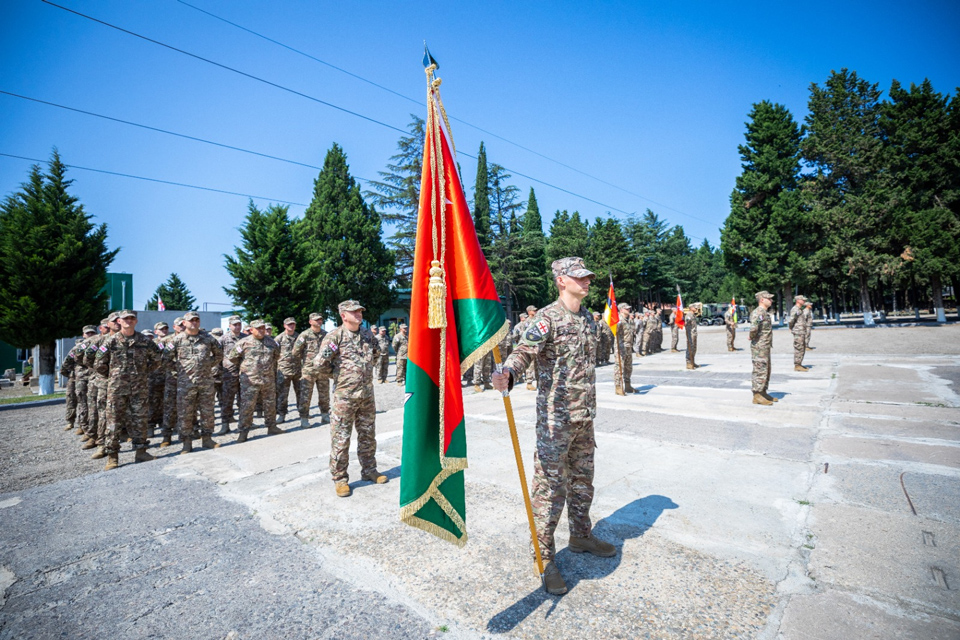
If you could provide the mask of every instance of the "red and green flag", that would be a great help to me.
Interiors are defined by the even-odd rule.
[[[676,303],[676,319],[675,323],[677,327],[681,328],[685,328],[685,323],[683,313],[683,307],[682,298],[678,288],[678,293]]]
[[[733,320],[735,324],[738,323],[738,313],[735,296],[732,299],[731,305],[733,309],[734,314],[733,315]]]
[[[428,59],[428,108],[411,298],[408,358],[406,376],[400,488],[400,520],[463,547],[466,542],[464,470],[467,466],[467,448],[461,382],[462,374],[485,355],[507,334],[508,324],[487,263],[482,253],[460,180],[439,91],[439,81],[433,82],[434,60]]]
[[[603,319],[610,328],[613,334],[617,335],[617,326],[619,322],[619,316],[612,277],[611,275],[610,283]]]

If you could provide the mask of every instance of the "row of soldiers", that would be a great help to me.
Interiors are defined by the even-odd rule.
[[[235,403],[239,409],[238,442],[246,441],[255,410],[262,414],[268,435],[282,432],[276,425],[285,421],[290,387],[294,389],[301,427],[308,428],[313,391],[317,392],[322,424],[330,422],[330,373],[315,362],[325,333],[321,314],[310,314],[310,328],[298,334],[294,318],[284,320],[284,331],[274,339],[270,325],[258,320],[244,327],[238,315],[228,318],[228,330],[202,331],[198,314],[192,311],[175,320],[173,334],[166,323],[158,322],[151,331],[136,332],[136,312],[125,310],[103,319],[99,327],[88,325],[65,359],[60,372],[67,380],[66,429],[83,436],[83,449],[97,449],[92,458],[108,458],[106,469],[117,467],[120,440],[132,441],[137,462],[154,459],[147,451],[148,436],[158,426],[162,439],[160,447],[170,446],[175,431],[179,433],[184,453],[192,451],[193,439],[200,439],[204,448],[218,448],[211,436],[230,433]],[[379,382],[386,383],[389,349],[385,326],[374,337],[378,344],[376,365]],[[403,385],[407,350],[406,326],[402,324],[392,342],[397,355],[397,383]],[[214,434],[214,402],[218,397],[221,411],[221,429]]]

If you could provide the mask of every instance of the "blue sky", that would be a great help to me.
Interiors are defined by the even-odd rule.
[[[716,244],[740,164],[737,149],[751,104],[766,99],[785,104],[799,121],[805,116],[810,82],[822,83],[833,69],[848,67],[886,91],[893,78],[907,84],[929,78],[940,92],[954,92],[960,81],[960,2],[663,3],[641,2],[447,3],[187,0],[197,6],[417,100],[405,100],[239,30],[174,0],[143,2],[57,0],[64,6],[403,129],[413,113],[423,116],[425,85],[421,61],[424,39],[439,62],[444,100],[450,115],[618,186],[611,187],[458,122],[452,125],[457,148],[474,156],[483,139],[490,161],[603,203],[597,204],[515,176],[524,198],[533,185],[548,227],[555,209],[579,210],[586,218],[652,209],[671,224],[681,224],[690,236]],[[376,178],[396,149],[397,132],[119,32],[36,0],[0,0],[0,90],[317,165],[334,141],[344,148],[355,177]],[[316,170],[221,149],[0,95],[0,152],[46,160],[55,145],[66,163],[266,197],[258,206],[277,200],[308,204]],[[108,223],[110,246],[122,248],[111,270],[134,273],[136,305],[141,309],[157,285],[177,271],[200,302],[227,302],[223,254],[233,252],[247,207],[246,198],[73,170],[74,190],[96,221]],[[10,194],[26,179],[30,163],[0,156],[0,194]],[[460,157],[466,184],[472,188],[476,162]],[[305,207],[292,204],[290,213],[299,218]]]

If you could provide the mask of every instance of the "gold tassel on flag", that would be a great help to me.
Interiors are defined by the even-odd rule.
[[[428,327],[431,329],[438,329],[447,327],[446,308],[446,289],[443,277],[443,271],[438,260],[433,260],[431,263],[428,293]]]

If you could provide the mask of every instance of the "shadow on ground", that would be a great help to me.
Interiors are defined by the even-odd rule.
[[[665,510],[679,508],[671,499],[660,495],[651,495],[631,502],[594,524],[594,532],[598,537],[615,545],[618,549],[617,555],[611,558],[599,558],[584,554],[575,554],[566,547],[557,553],[556,562],[566,582],[570,594],[582,580],[597,580],[612,575],[621,563],[623,545],[625,540],[641,537],[656,521]],[[552,606],[545,616],[550,615],[562,597],[549,595],[541,586],[506,609],[495,615],[487,624],[487,630],[494,633],[504,633],[512,630],[545,602],[551,602]]]

